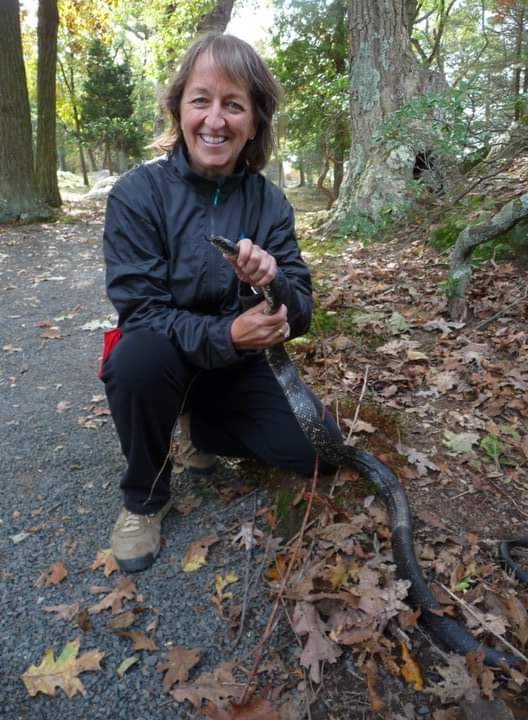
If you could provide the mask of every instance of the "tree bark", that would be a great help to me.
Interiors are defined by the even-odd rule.
[[[330,224],[334,229],[349,213],[360,213],[375,219],[383,208],[390,206],[395,208],[409,201],[409,186],[416,156],[406,147],[388,149],[382,144],[375,142],[377,134],[392,113],[429,86],[432,74],[418,63],[411,50],[410,33],[417,3],[398,0],[388,3],[383,0],[349,0],[350,94],[350,108],[352,131],[352,142],[349,162],[334,215]]]
[[[528,192],[512,200],[508,203],[487,222],[473,226],[467,226],[460,234],[451,253],[448,292],[448,310],[451,318],[457,321],[465,321],[467,314],[467,307],[465,297],[465,292],[471,277],[471,255],[477,246],[506,233],[519,222],[528,218]]]
[[[20,10],[18,0],[3,0],[0,4],[0,222],[5,222],[23,217],[32,218],[40,213],[35,190],[33,162],[31,118],[21,40],[20,21]]]
[[[217,0],[212,10],[204,16],[202,17],[197,26],[197,33],[199,34],[211,31],[224,32],[231,18],[232,9],[234,4],[234,0]]]
[[[56,113],[56,82],[58,17],[57,0],[40,0],[38,11],[38,65],[37,74],[38,116],[36,151],[36,180],[38,196],[43,203],[53,207],[58,207],[62,204],[58,187],[57,174]]]

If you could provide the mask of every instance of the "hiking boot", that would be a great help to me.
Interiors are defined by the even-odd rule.
[[[216,464],[216,456],[197,450],[194,446],[191,439],[190,422],[190,413],[180,415],[171,439],[170,456],[173,470],[177,475],[186,470],[193,474],[200,475],[209,475],[214,471]]]
[[[120,569],[126,573],[138,572],[149,568],[154,562],[159,553],[160,547],[161,522],[171,506],[173,500],[169,500],[158,513],[147,515],[141,515],[130,512],[124,508],[121,512],[113,528],[111,545],[113,555]]]

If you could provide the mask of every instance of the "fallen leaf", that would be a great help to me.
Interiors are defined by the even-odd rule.
[[[376,713],[381,713],[384,708],[384,704],[377,692],[375,686],[378,674],[376,665],[372,659],[371,659],[366,662],[367,688],[371,710]]]
[[[246,522],[241,525],[241,528],[237,535],[233,538],[232,543],[233,545],[237,543],[248,551],[257,544],[258,540],[263,536],[263,532],[259,529],[251,522]]]
[[[447,659],[447,665],[435,667],[436,672],[441,676],[442,680],[434,684],[431,688],[426,688],[426,692],[439,698],[443,704],[459,701],[463,699],[471,700],[480,697],[480,690],[476,679],[469,674],[464,657],[457,655],[450,655]]]
[[[197,570],[201,567],[206,564],[206,560],[208,552],[210,546],[218,542],[220,538],[217,534],[211,534],[193,543],[188,547],[181,560],[181,566],[184,572],[193,572]]]
[[[401,641],[400,644],[401,654],[403,663],[400,667],[400,672],[407,683],[412,685],[415,690],[419,691],[423,690],[423,678],[419,667],[414,659],[413,659],[405,642]]]
[[[121,631],[114,633],[118,636],[131,640],[133,644],[133,650],[138,651],[142,650],[151,651],[155,651],[159,649],[153,640],[140,631]]]
[[[215,595],[216,601],[220,604],[226,600],[230,599],[232,597],[232,593],[223,593],[224,589],[230,585],[236,583],[239,579],[237,575],[232,572],[228,572],[225,576],[217,575],[215,577]]]
[[[144,612],[144,608],[136,607],[131,610],[123,612],[113,617],[110,622],[110,626],[112,630],[123,629],[127,628],[134,623],[140,613]]]
[[[44,339],[63,339],[59,328],[54,326],[46,328],[41,332],[40,337]]]
[[[241,692],[241,686],[235,680],[232,674],[233,663],[221,663],[212,673],[204,673],[197,678],[194,682],[171,690],[170,693],[171,697],[178,702],[190,701],[196,708],[200,708],[204,700],[208,700],[218,706],[224,709],[228,706],[229,698],[236,698]]]
[[[473,445],[479,443],[479,437],[478,433],[469,432],[455,433],[445,429],[444,434],[444,444],[454,455],[471,453]]]
[[[253,696],[247,704],[242,705],[235,703],[231,703],[227,709],[223,709],[211,703],[207,703],[202,712],[203,715],[211,720],[280,720],[279,714],[270,701],[261,697]]]
[[[128,657],[122,661],[116,671],[119,678],[122,678],[127,671],[140,660],[139,656],[135,655]]]
[[[105,654],[97,650],[91,650],[77,658],[80,645],[79,639],[66,643],[59,657],[55,661],[53,649],[48,648],[39,666],[31,665],[21,677],[31,697],[40,692],[44,694],[54,696],[56,688],[62,688],[68,697],[72,697],[78,693],[85,695],[86,691],[78,675],[82,672],[100,670],[100,662]]]
[[[299,661],[303,667],[309,668],[312,681],[318,683],[321,679],[321,671],[320,666],[322,662],[335,663],[342,651],[337,644],[326,635],[326,627],[312,603],[300,602],[295,605],[292,622],[293,630],[299,635],[309,634]]]
[[[87,632],[91,629],[91,624],[89,615],[88,610],[84,607],[79,613],[77,617],[77,624],[79,628],[80,628],[82,632]]]
[[[53,606],[44,606],[43,609],[46,612],[51,613],[55,613],[59,619],[66,621],[70,621],[79,613],[80,604],[77,600],[77,602],[70,604],[61,604]]]
[[[63,581],[68,574],[68,572],[62,560],[51,565],[48,570],[39,576],[36,583],[38,587],[47,587],[56,585]]]
[[[190,649],[180,646],[176,646],[170,649],[163,661],[156,666],[157,672],[166,672],[163,679],[162,688],[164,692],[169,692],[174,684],[187,682],[190,670],[198,663],[202,655],[202,651],[197,649]]]
[[[98,567],[103,566],[103,573],[106,578],[114,572],[119,570],[117,563],[110,548],[102,550],[98,550],[95,561],[91,565],[91,570],[96,570]]]
[[[107,609],[111,609],[112,615],[116,615],[122,612],[124,599],[133,599],[136,595],[136,588],[133,582],[128,578],[123,578],[109,594],[98,603],[89,608],[89,614],[96,614]],[[99,589],[98,592],[107,592],[107,588],[103,590]]]

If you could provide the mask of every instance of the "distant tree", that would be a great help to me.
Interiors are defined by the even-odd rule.
[[[24,216],[31,217],[37,214],[39,209],[35,189],[33,162],[31,118],[21,40],[19,0],[3,0],[0,4],[0,222],[6,222]]]
[[[111,172],[115,169],[111,150],[117,151],[120,157],[119,170],[126,170],[126,161],[122,156],[138,156],[141,151],[141,139],[140,132],[133,118],[134,111],[133,96],[134,85],[130,65],[126,57],[118,63],[110,48],[96,38],[88,51],[87,76],[83,84],[81,111],[85,137],[103,146],[105,167]]]
[[[56,110],[57,31],[59,19],[57,7],[57,0],[40,0],[38,11],[38,47],[37,96],[38,100],[37,119],[36,162],[36,181],[38,196],[42,202],[52,207],[58,207],[62,204],[58,187],[57,174]]]
[[[319,157],[317,172],[319,189],[327,191],[331,203],[338,193],[342,178],[345,159],[350,143],[350,127],[348,97],[348,41],[346,28],[347,0],[334,0],[329,3],[324,0],[282,0],[278,7],[278,14],[272,42],[274,54],[270,64],[286,91],[285,130],[284,146],[286,154],[295,157],[298,168],[313,166],[314,157]],[[333,168],[333,190],[325,189],[324,182],[331,164]]]

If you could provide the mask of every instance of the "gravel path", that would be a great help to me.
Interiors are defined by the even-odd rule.
[[[187,516],[172,510],[163,526],[166,544],[159,559],[150,571],[131,577],[143,601],[126,601],[125,609],[140,606],[146,609],[131,628],[143,631],[156,617],[159,623],[152,636],[160,650],[133,652],[131,642],[110,632],[110,610],[90,615],[90,629],[81,632],[76,615],[69,623],[42,608],[79,601],[81,609],[92,606],[104,596],[90,593],[92,584],[114,587],[121,577],[116,573],[105,579],[102,569],[91,570],[97,551],[108,547],[111,528],[121,506],[117,480],[124,466],[113,425],[104,410],[103,388],[96,374],[101,342],[101,322],[113,320],[113,312],[104,294],[104,274],[100,248],[102,228],[101,212],[88,213],[77,223],[21,226],[0,229],[0,285],[3,297],[0,310],[0,424],[2,456],[1,533],[0,540],[2,613],[0,617],[0,650],[3,696],[0,716],[12,720],[100,719],[155,720],[193,717],[191,704],[176,705],[161,689],[162,676],[155,668],[172,645],[203,649],[201,663],[190,673],[192,678],[233,657],[233,643],[227,623],[211,603],[215,574],[232,570],[243,577],[245,552],[231,545],[234,526],[253,517],[253,498],[222,505],[211,481],[192,486],[184,477],[178,492],[203,496],[202,506]],[[81,673],[87,695],[69,699],[60,688],[54,698],[39,694],[31,699],[20,678],[30,665],[39,664],[48,647],[58,656],[67,642],[80,638],[80,654],[96,648],[104,653],[100,671]],[[219,533],[222,540],[211,548],[207,566],[194,574],[183,573],[179,559],[190,543],[213,532]],[[236,654],[242,657],[254,649],[269,611],[265,592],[258,592]],[[55,562],[63,560],[69,575],[59,585],[39,587],[36,580]],[[136,653],[140,660],[120,679],[116,673],[121,661]],[[241,596],[241,581],[232,587]]]

